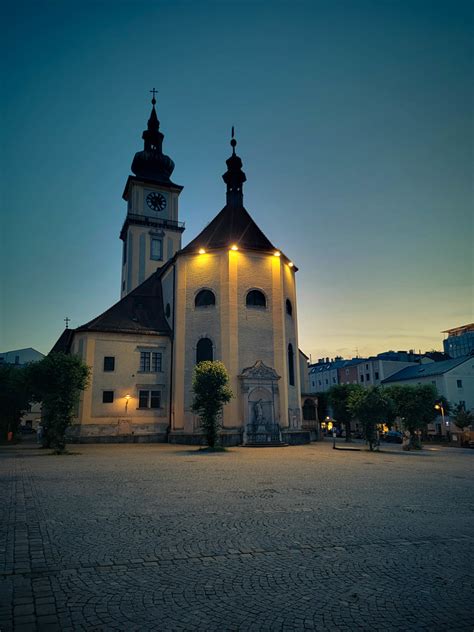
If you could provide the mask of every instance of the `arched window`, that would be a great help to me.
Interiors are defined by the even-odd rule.
[[[292,304],[290,300],[288,299],[286,299],[286,313],[290,316],[292,316],[292,310],[293,312],[292,305]]]
[[[262,291],[256,290],[252,290],[248,292],[246,299],[246,305],[253,307],[266,307],[266,300],[265,296]]]
[[[288,366],[289,384],[293,386],[295,385],[294,370],[294,356],[292,344],[290,343],[288,346]]]
[[[207,307],[215,304],[215,295],[211,290],[205,289],[200,291],[199,291],[195,298],[195,307]]]
[[[207,338],[202,338],[197,342],[196,353],[196,364],[203,361],[213,361],[213,346],[211,340]]]

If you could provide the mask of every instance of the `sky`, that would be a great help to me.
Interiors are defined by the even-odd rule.
[[[148,0],[17,1],[3,4],[2,60],[1,139],[1,350],[33,347],[46,354],[60,335],[67,315],[73,328],[88,321],[119,300],[122,246],[118,236],[127,210],[121,197],[134,153],[142,149],[141,135],[150,112],[150,89],[157,88],[157,111],[165,137],[164,150],[177,164],[172,179],[185,187],[180,198],[180,220],[186,222],[183,245],[190,241],[225,205],[225,186],[221,178],[230,154],[230,129],[233,124],[247,177],[243,203],[270,240],[297,264],[299,346],[311,357],[370,355],[390,349],[442,349],[443,330],[473,321],[473,188],[473,3],[460,1],[281,1],[164,2]]]

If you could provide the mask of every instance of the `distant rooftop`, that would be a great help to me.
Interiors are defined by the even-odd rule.
[[[459,358],[437,362],[433,362],[421,365],[417,364],[405,368],[401,370],[382,381],[383,384],[413,379],[423,377],[442,375],[468,360],[472,360],[472,357],[468,356],[464,356]]]
[[[474,331],[474,323],[473,323],[465,325],[446,330],[445,330],[440,333],[446,333],[450,336],[458,336],[468,332]]]

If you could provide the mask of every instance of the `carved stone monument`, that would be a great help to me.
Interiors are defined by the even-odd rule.
[[[243,406],[244,428],[244,434],[243,441],[244,445],[277,445],[282,444],[280,425],[280,407],[278,381],[280,377],[273,368],[267,366],[261,361],[257,361],[254,365],[243,370],[239,378],[241,382],[241,389]]]

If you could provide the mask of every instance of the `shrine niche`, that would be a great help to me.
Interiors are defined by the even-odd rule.
[[[281,443],[279,388],[278,383],[280,377],[273,368],[266,366],[260,359],[251,367],[244,369],[240,375],[244,423],[244,435],[243,440],[244,444],[256,444],[260,445]]]

